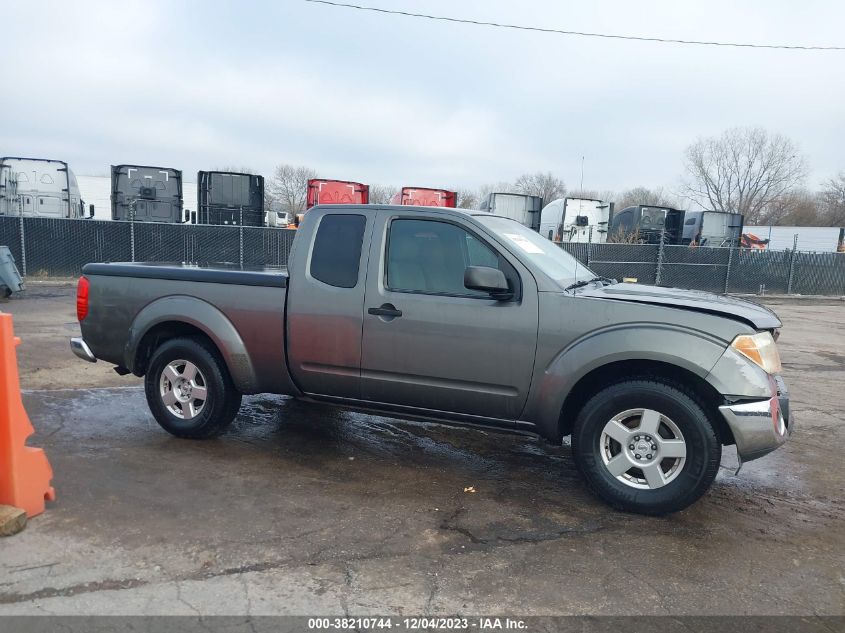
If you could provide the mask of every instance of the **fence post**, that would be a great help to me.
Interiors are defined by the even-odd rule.
[[[663,261],[664,257],[665,235],[665,228],[661,230],[659,247],[655,280],[655,285],[659,286],[661,284]]]
[[[20,231],[19,231],[21,254],[21,274],[23,278],[26,278],[27,274],[26,249],[25,240],[25,232],[23,210],[22,205],[20,208]]]
[[[135,263],[135,200],[131,201],[129,206],[130,230],[130,252],[131,262]]]
[[[734,247],[730,247],[725,278],[724,292],[726,295],[729,291],[729,279],[734,251]]]
[[[586,266],[589,267],[591,262],[591,249],[592,245],[593,227],[591,226],[589,227],[588,240],[587,252],[586,261]]]
[[[797,249],[798,238],[798,234],[794,235],[793,247],[791,255],[789,272],[787,288],[787,294],[792,294],[793,281],[794,277],[794,272]]]
[[[241,268],[243,268],[244,260],[244,238],[243,215],[243,207],[241,207],[239,211],[239,264]]]

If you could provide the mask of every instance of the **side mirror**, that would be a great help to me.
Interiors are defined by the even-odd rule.
[[[197,222],[197,216],[195,211],[191,211],[193,212],[190,212],[190,220],[191,224],[196,224]]]
[[[504,274],[501,270],[495,268],[482,266],[470,266],[465,269],[464,280],[464,286],[468,289],[481,291],[489,293],[492,298],[503,301],[513,298],[514,293],[510,289],[506,278]]]
[[[90,204],[89,207],[89,217],[92,218],[94,217],[95,213],[95,206],[94,204]]]
[[[191,217],[191,213],[189,209],[185,209],[184,212],[184,222],[190,222]]]

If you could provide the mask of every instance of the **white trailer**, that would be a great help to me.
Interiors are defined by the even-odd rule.
[[[609,203],[594,199],[573,198],[565,197],[553,201],[542,209],[540,220],[540,234],[550,240],[556,242],[585,242],[603,243],[607,241],[611,207]]]
[[[2,157],[0,161],[0,215],[22,215],[28,217],[67,218],[84,218],[85,211],[76,177],[65,162],[57,160],[13,157]]]
[[[480,206],[481,210],[497,215],[511,218],[536,231],[539,229],[540,213],[543,203],[543,199],[537,196],[508,193],[490,193],[485,197]]]

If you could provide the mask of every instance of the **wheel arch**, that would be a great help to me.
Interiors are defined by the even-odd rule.
[[[646,359],[630,359],[607,363],[595,368],[580,378],[572,387],[563,402],[558,421],[558,440],[570,434],[576,417],[588,400],[600,390],[611,385],[638,379],[656,379],[670,384],[688,392],[700,401],[713,427],[720,442],[724,445],[734,444],[734,438],[724,419],[719,415],[717,407],[724,403],[724,397],[709,383],[703,378],[690,370],[668,362]]]
[[[165,341],[184,336],[199,338],[207,343],[222,359],[237,389],[243,393],[253,392],[257,384],[255,370],[243,340],[230,320],[216,307],[197,298],[185,296],[170,296],[152,302],[137,315],[130,328],[124,354],[127,368],[138,376],[144,375],[149,361],[156,347]]]

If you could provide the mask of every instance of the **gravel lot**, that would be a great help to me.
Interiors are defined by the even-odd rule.
[[[66,339],[77,331],[72,287],[38,287],[0,306],[15,315],[24,400],[38,434],[29,443],[46,448],[54,470],[58,500],[19,535],[0,542],[0,614],[521,614],[758,614],[845,615],[845,473],[842,395],[845,381],[845,302],[833,299],[771,301],[785,323],[780,345],[799,430],[786,447],[733,475],[737,456],[726,448],[719,478],[708,495],[688,510],[666,518],[647,518],[614,512],[588,494],[578,479],[568,447],[553,447],[535,438],[409,423],[333,410],[272,396],[249,397],[231,431],[217,441],[179,441],[159,429],[148,412],[138,378],[117,376],[105,364],[87,364],[72,357]]]

